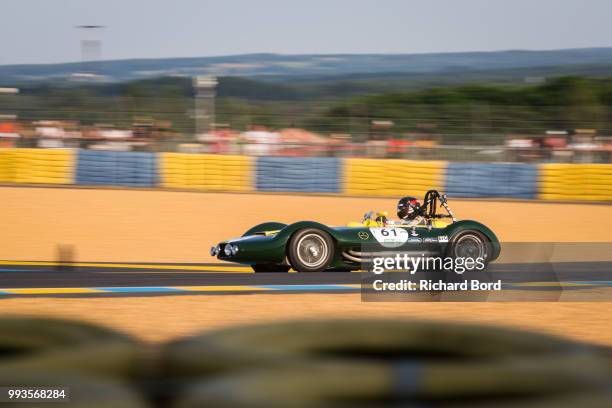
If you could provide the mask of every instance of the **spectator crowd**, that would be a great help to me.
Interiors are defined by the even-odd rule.
[[[440,143],[442,137],[430,131],[396,134],[392,128],[392,122],[372,121],[371,131],[368,135],[333,134],[323,135],[299,128],[271,129],[254,124],[243,131],[232,129],[229,125],[215,124],[205,133],[187,137],[173,131],[171,123],[144,117],[134,118],[132,125],[120,127],[108,124],[84,125],[76,121],[44,120],[29,122],[19,121],[14,116],[0,116],[0,147],[77,148],[96,150],[129,151],[173,151],[197,153],[230,154],[257,156],[317,156],[461,160],[489,161],[611,163],[612,138],[598,135],[593,129],[577,129],[573,131],[549,131],[542,135],[508,135],[504,144],[496,146],[454,145]]]

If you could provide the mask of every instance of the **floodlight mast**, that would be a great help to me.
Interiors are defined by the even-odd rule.
[[[195,137],[200,137],[214,127],[215,119],[215,101],[217,81],[216,77],[212,76],[197,76],[193,78],[194,96]]]
[[[103,25],[78,25],[74,27],[81,32],[80,46],[81,48],[81,60],[82,72],[75,74],[79,77],[88,78],[94,78],[98,76],[94,68],[96,64],[101,58],[102,43],[100,39],[96,38],[94,34],[107,27]],[[89,67],[86,65],[90,63]]]

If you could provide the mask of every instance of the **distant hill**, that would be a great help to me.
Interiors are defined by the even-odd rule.
[[[593,65],[578,65],[486,70],[469,70],[451,73],[427,73],[421,74],[401,73],[352,74],[317,77],[265,76],[238,77],[234,76],[219,76],[216,93],[219,98],[234,98],[253,101],[294,101],[335,100],[365,95],[396,93],[474,85],[524,87],[528,85],[541,85],[554,83],[555,79],[567,77],[600,79],[604,81],[612,79],[612,64],[595,64]],[[118,82],[77,82],[63,81],[30,82],[18,84],[22,95],[36,95],[42,97],[54,94],[59,96],[64,91],[70,92],[77,91],[82,95],[113,96],[138,95],[152,97],[159,97],[163,95],[167,97],[192,97],[194,92],[191,77],[167,76]]]
[[[0,66],[0,85],[11,85],[45,81],[61,81],[70,79],[73,74],[81,72],[92,72],[104,76],[110,81],[138,80],[166,76],[184,76],[207,75],[249,77],[261,80],[286,82],[289,78],[293,83],[297,78],[306,82],[326,82],[330,80],[369,81],[374,78],[400,79],[403,83],[410,78],[425,81],[445,76],[452,80],[451,75],[487,77],[489,71],[499,81],[503,75],[517,75],[523,70],[525,75],[538,75],[542,76],[568,74],[591,75],[604,75],[612,73],[612,48],[586,48],[543,51],[514,50],[510,51],[419,54],[350,54],[304,55],[253,54],[214,57],[151,59],[139,59],[59,64],[13,65]]]

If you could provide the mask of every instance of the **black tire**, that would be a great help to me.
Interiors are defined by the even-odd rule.
[[[334,241],[328,233],[319,229],[313,228],[308,228],[296,232],[290,239],[288,249],[288,257],[293,269],[299,272],[318,272],[327,269],[334,256]]]
[[[252,265],[252,269],[257,273],[273,272],[274,273],[285,273],[289,271],[290,267],[290,266],[286,265],[268,264],[255,264],[257,265]]]
[[[446,256],[456,259],[457,258],[471,258],[473,259],[482,258],[485,265],[489,262],[492,252],[491,242],[489,240],[484,234],[477,230],[463,230],[452,236],[447,247]],[[473,268],[470,270],[475,270],[478,268]]]
[[[127,335],[89,323],[44,317],[5,316],[0,318],[0,325],[2,332],[0,339],[0,383],[5,383],[11,376],[35,374],[48,372],[66,373],[70,372],[79,373],[85,376],[92,375],[117,379],[127,379],[139,374],[142,345]]]

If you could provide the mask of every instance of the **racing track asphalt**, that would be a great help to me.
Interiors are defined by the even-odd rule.
[[[199,292],[216,293],[253,292],[261,290],[303,292],[345,292],[358,291],[364,274],[360,272],[286,273],[254,273],[246,266],[227,264],[138,264],[82,263],[61,267],[49,262],[20,262],[0,261],[0,295],[57,295],[86,296],[115,295],[119,296],[140,295],[181,294]],[[607,287],[612,287],[612,262],[581,262],[583,263],[493,264],[490,268],[497,278],[506,281],[518,281],[528,273],[530,277],[522,282],[556,282],[560,280]]]

